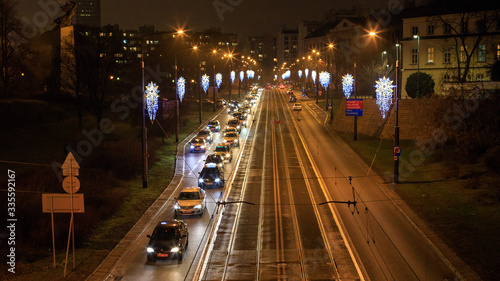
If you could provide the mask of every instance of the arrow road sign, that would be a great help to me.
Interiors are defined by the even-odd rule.
[[[72,153],[70,152],[64,162],[61,167],[63,172],[63,176],[78,176],[80,167],[78,163]]]

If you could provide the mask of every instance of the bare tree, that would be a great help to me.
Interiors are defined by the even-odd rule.
[[[431,21],[442,25],[445,31],[453,41],[453,50],[455,54],[457,69],[457,82],[462,83],[466,82],[470,70],[473,57],[485,37],[495,32],[499,18],[499,10],[488,10],[474,11],[470,8],[465,7],[462,1],[455,1],[454,4],[460,12],[453,14],[442,14],[431,18]],[[443,1],[449,4],[449,1]]]
[[[0,0],[0,76],[0,80],[4,94],[8,92],[14,80],[20,77],[21,72],[21,68],[29,52],[27,41],[22,39],[18,34],[20,34],[21,27],[21,23],[17,16],[15,9],[16,5],[16,2],[9,0]]]

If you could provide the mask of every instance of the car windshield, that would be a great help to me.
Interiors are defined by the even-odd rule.
[[[201,172],[201,174],[200,172],[201,177],[212,176],[212,177],[216,175],[218,171],[218,169],[216,168],[204,168]]]
[[[203,143],[203,140],[201,139],[193,139],[191,142],[195,144],[199,144]]]
[[[161,228],[156,228],[152,236],[153,239],[162,240],[174,240],[178,238],[179,237],[178,233],[175,228],[169,228],[159,227]]]
[[[204,136],[209,135],[209,132],[207,131],[201,131],[197,134],[200,136]]]
[[[227,147],[225,146],[217,146],[215,150],[215,151],[220,152],[225,152],[227,151]]]
[[[219,160],[220,158],[215,155],[210,155],[212,156],[208,156],[206,160],[207,163],[215,162],[219,162]]]
[[[225,137],[234,138],[238,137],[237,136],[237,134],[235,133],[227,133],[226,132]]]
[[[239,124],[238,120],[230,120],[229,122],[228,120],[228,125],[238,125]]]
[[[179,195],[178,199],[181,200],[195,200],[200,199],[200,195],[199,192],[181,192]]]
[[[211,121],[210,120],[209,125],[216,126],[217,124],[217,122],[215,121]]]

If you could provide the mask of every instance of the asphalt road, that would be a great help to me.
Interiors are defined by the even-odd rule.
[[[226,188],[208,190],[207,210],[201,218],[185,218],[189,228],[189,247],[182,263],[171,261],[146,262],[145,250],[149,235],[158,221],[173,218],[173,200],[168,200],[150,223],[112,267],[107,280],[192,280],[194,275],[203,280],[458,280],[462,278],[446,259],[397,205],[389,187],[376,175],[341,141],[327,130],[323,124],[326,116],[312,101],[303,100],[303,110],[299,112],[292,111],[285,92],[278,90],[265,90],[247,128],[241,132],[242,147],[234,149],[237,159],[225,166]],[[179,186],[173,193],[172,198],[176,196],[182,187],[197,185],[197,176],[203,165],[206,154],[194,154],[187,152],[185,156],[185,174]],[[217,119],[224,125],[228,117],[224,111]],[[217,200],[224,204],[216,205]]]

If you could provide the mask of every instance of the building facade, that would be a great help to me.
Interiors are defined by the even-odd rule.
[[[101,28],[101,7],[100,0],[77,0],[78,5],[75,12],[75,16],[73,18],[73,24],[97,28]]]

